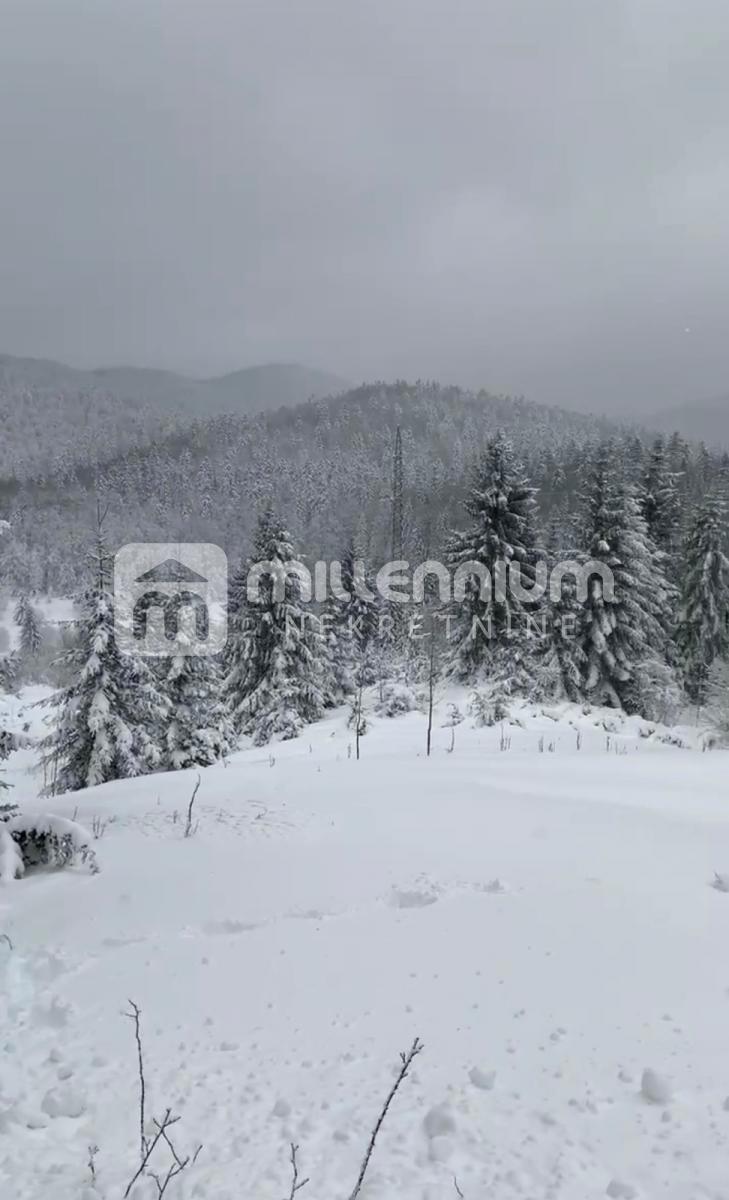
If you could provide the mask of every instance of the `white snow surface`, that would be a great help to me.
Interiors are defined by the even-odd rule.
[[[500,729],[458,725],[453,754],[440,701],[431,759],[425,758],[425,716],[372,719],[356,762],[343,709],[291,742],[241,752],[201,774],[194,837],[183,836],[196,771],[150,776],[53,799],[52,811],[104,832],[95,844],[102,873],[33,871],[0,891],[0,965],[0,1196],[18,1200],[118,1200],[138,1164],[137,1062],[127,999],[141,1007],[150,1118],[174,1109],[176,1145],[187,1153],[203,1143],[197,1162],[167,1188],[166,1200],[284,1200],[290,1193],[289,1142],[298,1142],[302,1200],[349,1200],[372,1126],[405,1051],[417,1035],[426,1045],[395,1099],[378,1140],[361,1200],[454,1200],[457,1185],[466,1200],[589,1200],[610,1195],[655,1200],[729,1200],[729,896],[715,886],[715,873],[729,873],[729,754],[663,744],[645,723],[567,706],[547,716],[522,705],[505,751]],[[44,811],[22,749],[6,765],[24,812]],[[97,1144],[95,1189],[85,1164]],[[133,1194],[144,1200],[157,1194],[150,1180]],[[672,734],[690,748],[696,736],[681,729]],[[447,693],[464,709],[467,695]]]

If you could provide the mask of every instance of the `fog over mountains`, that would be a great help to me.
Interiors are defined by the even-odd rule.
[[[342,395],[353,386],[348,381],[329,371],[296,364],[279,363],[249,367],[209,379],[197,379],[171,371],[122,365],[85,370],[49,360],[0,355],[0,412],[5,436],[0,454],[0,475],[22,479],[65,470],[65,466],[104,463],[126,449],[148,446],[182,434],[192,423],[222,416],[246,417],[294,407],[309,400]],[[634,422],[646,430],[670,434],[676,430],[691,440],[720,448],[729,448],[729,400],[725,398],[702,404],[690,404],[645,416],[635,414],[618,418],[621,426]],[[598,419],[616,419],[615,414],[594,413]],[[534,411],[548,413],[551,407],[535,404]],[[452,388],[451,395],[480,394]],[[583,414],[590,409],[587,403],[579,406]]]
[[[655,413],[646,423],[662,432],[668,433],[678,430],[695,441],[703,441],[708,445],[729,448],[729,394],[720,398],[673,408]]]
[[[103,367],[90,370],[82,370],[49,360],[0,355],[0,393],[28,388],[41,393],[56,393],[64,396],[105,391],[119,398],[163,411],[213,415],[222,412],[256,412],[299,403],[313,397],[342,391],[350,384],[334,374],[297,364],[282,363],[254,366],[209,379],[195,379],[170,371],[129,366]]]
[[[0,360],[0,413],[4,434],[0,455],[0,475],[24,478],[61,471],[65,466],[83,463],[92,466],[132,447],[147,446],[187,428],[192,421],[208,419],[222,414],[244,416],[297,405],[313,398],[340,393],[349,385],[333,374],[296,364],[276,364],[252,367],[216,378],[199,381],[170,371],[120,366],[85,371],[52,361],[1,355]]]

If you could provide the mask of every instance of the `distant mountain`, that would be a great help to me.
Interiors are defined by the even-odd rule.
[[[729,449],[729,395],[704,402],[689,404],[654,414],[646,424],[665,433],[677,431],[694,441],[702,441],[711,446]]]
[[[245,368],[223,376],[200,380],[161,370],[122,367],[97,369],[89,373],[97,384],[120,396],[160,406],[169,411],[182,412],[197,416],[261,412],[302,403],[309,399],[341,393],[351,385],[346,380],[327,372],[296,364],[269,364]]]
[[[0,576],[21,591],[72,592],[82,574],[99,493],[107,507],[105,530],[111,546],[133,541],[168,542],[214,542],[233,558],[249,552],[257,515],[270,504],[284,516],[300,549],[313,560],[338,556],[346,539],[354,533],[370,560],[384,562],[391,551],[391,476],[396,429],[401,431],[404,462],[404,531],[407,550],[421,560],[441,555],[451,530],[459,527],[469,467],[499,429],[510,437],[539,493],[544,526],[562,501],[578,493],[590,444],[606,436],[621,436],[621,428],[604,420],[484,392],[472,393],[434,383],[365,384],[344,394],[258,414],[218,415],[150,440],[150,444],[96,458],[94,471],[85,461],[35,480],[0,484],[0,514],[10,521],[13,533],[4,553],[0,538]]]
[[[274,364],[252,367],[214,379],[198,380],[164,370],[118,367],[79,370],[57,362],[0,355],[0,427],[4,433],[0,450],[0,476],[26,477],[47,474],[81,462],[92,465],[135,446],[145,446],[189,427],[192,422],[220,415],[250,416],[345,391],[347,382],[330,373],[294,364]]]
[[[340,394],[352,385],[336,375],[296,364],[271,364],[262,366],[254,366],[200,383],[198,387],[206,389],[215,400],[217,412],[264,412],[283,406],[289,407],[310,399]]]

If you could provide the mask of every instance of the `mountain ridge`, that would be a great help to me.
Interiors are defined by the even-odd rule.
[[[670,434],[676,430],[694,441],[703,441],[706,445],[729,449],[729,394],[692,404],[679,405],[653,414],[645,423],[661,432]]]
[[[256,412],[346,390],[352,384],[331,372],[293,362],[256,364],[219,375],[199,378],[163,368],[120,365],[78,368],[56,360],[0,354],[0,388],[27,386],[41,389],[72,388],[86,391],[105,387],[115,391],[124,398],[139,401],[161,402],[173,408],[179,406],[181,399],[205,401],[214,400],[235,406],[229,411]]]

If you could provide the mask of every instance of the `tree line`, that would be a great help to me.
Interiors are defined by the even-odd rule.
[[[686,513],[686,482],[673,445],[661,438],[631,458],[623,440],[605,440],[592,448],[581,472],[581,486],[571,511],[556,507],[546,529],[539,520],[539,496],[509,438],[501,433],[490,439],[468,473],[460,526],[445,539],[444,560],[450,569],[474,562],[493,574],[504,563],[519,563],[525,591],[483,589],[478,571],[468,578],[463,598],[442,604],[434,587],[418,602],[399,606],[382,600],[373,584],[374,565],[354,524],[339,551],[342,588],[314,608],[303,601],[301,579],[290,566],[302,557],[281,515],[267,504],[259,515],[250,548],[230,580],[228,642],[223,655],[152,660],[119,652],[115,640],[110,551],[100,533],[95,540],[75,639],[63,657],[66,683],[50,700],[58,720],[44,743],[46,786],[53,793],[154,771],[210,764],[226,754],[246,735],[259,745],[295,736],[329,709],[350,699],[359,731],[362,688],[380,680],[431,682],[435,673],[469,684],[485,684],[498,699],[512,695],[610,705],[657,720],[670,720],[688,701],[702,707],[729,652],[729,561],[727,557],[726,474],[717,468],[707,489],[692,496]],[[551,567],[564,560],[608,568],[590,573],[584,597],[568,573],[558,593],[528,594],[541,566]],[[246,586],[252,565],[263,562],[273,565],[253,593]]]

